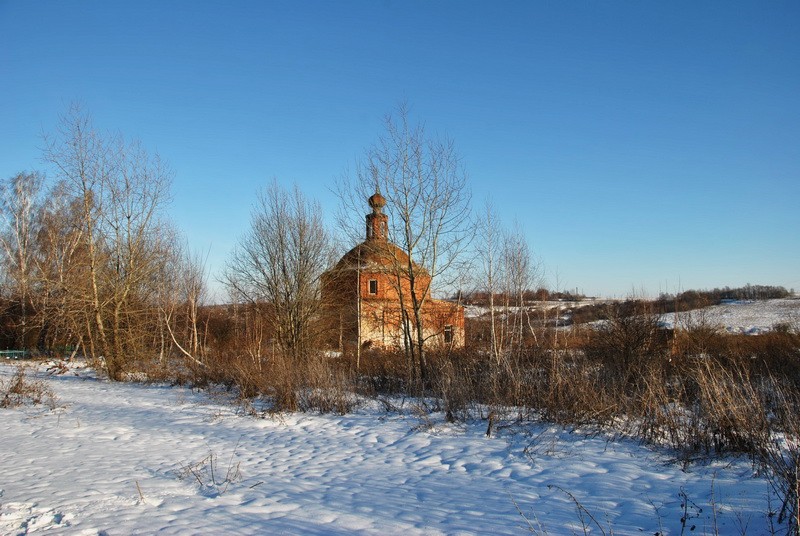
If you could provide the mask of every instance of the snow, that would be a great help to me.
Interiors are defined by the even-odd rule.
[[[776,325],[786,325],[791,329],[800,331],[800,299],[796,298],[750,301],[729,301],[716,305],[677,314],[677,322],[680,327],[686,328],[701,324],[731,333],[758,334],[772,331]],[[568,324],[570,315],[561,312],[591,304],[598,304],[597,300],[571,303],[551,302],[540,302],[527,307],[529,311],[546,312],[551,319],[555,317],[554,310],[558,313],[559,319]],[[488,315],[490,308],[478,306],[466,306],[464,315],[469,318],[477,318]],[[668,313],[660,316],[660,324],[667,329],[674,329],[676,322],[676,313]],[[592,325],[602,325],[603,321],[594,321]],[[571,329],[570,325],[564,325],[561,329]],[[517,308],[509,308],[513,312],[517,312]]]
[[[527,302],[524,307],[506,306],[495,305],[495,311],[517,313],[521,310],[525,310],[529,312],[544,313],[548,316],[554,312],[558,312],[575,309],[586,306],[595,305],[603,301],[592,298],[578,301],[539,301]],[[465,317],[470,318],[478,318],[489,315],[490,309],[488,306],[478,305],[465,305]]]
[[[245,414],[222,399],[181,387],[112,383],[96,378],[88,368],[73,368],[67,374],[47,376],[41,367],[28,373],[53,388],[59,401],[56,410],[34,405],[0,411],[0,534],[266,534],[560,534],[583,533],[582,518],[590,533],[641,534],[681,534],[682,503],[688,510],[686,532],[731,534],[768,532],[769,493],[767,481],[754,475],[750,462],[737,458],[683,468],[669,460],[669,454],[647,449],[631,441],[584,435],[545,425],[502,423],[486,438],[486,421],[449,425],[438,414],[422,417],[407,400],[400,411],[390,413],[367,401],[351,415],[284,414],[260,418]],[[0,379],[7,380],[15,370],[11,364],[1,364]]]
[[[758,334],[771,331],[776,325],[783,324],[800,331],[800,299],[774,299],[755,301],[731,301],[697,310],[685,312],[677,314],[677,322],[680,327],[688,327],[702,325],[713,327],[732,333]],[[671,329],[676,325],[676,313],[670,313],[661,316],[661,324]]]

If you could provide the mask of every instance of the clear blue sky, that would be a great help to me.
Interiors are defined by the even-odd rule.
[[[253,195],[273,178],[288,186],[297,181],[306,194],[320,201],[332,225],[337,200],[328,188],[381,133],[383,116],[405,99],[429,131],[451,136],[463,157],[477,207],[489,193],[509,224],[516,218],[545,266],[549,285],[608,296],[755,283],[800,288],[800,2],[526,1],[522,2],[428,1],[64,1],[0,0],[0,178],[45,166],[40,161],[41,133],[52,131],[71,101],[80,101],[93,116],[96,127],[135,137],[168,160],[175,173],[171,214],[195,250],[210,251],[210,267],[216,272],[248,225]]]

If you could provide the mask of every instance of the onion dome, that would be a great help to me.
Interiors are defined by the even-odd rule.
[[[381,195],[379,191],[375,191],[377,192],[368,198],[368,203],[375,213],[381,213],[383,208],[387,204],[386,199]]]

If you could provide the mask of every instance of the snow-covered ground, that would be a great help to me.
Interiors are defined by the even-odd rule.
[[[758,334],[770,331],[777,325],[785,325],[794,330],[800,329],[800,299],[774,299],[758,301],[733,301],[692,311],[677,314],[677,323],[679,327],[689,327],[696,326],[701,324],[734,333]],[[672,313],[662,316],[661,320],[666,327],[673,328],[676,323],[676,313]]]
[[[604,303],[604,300],[598,299],[587,299],[579,301],[543,301],[545,302],[535,301],[526,303],[524,309],[531,313],[535,312],[540,315],[545,312],[550,316],[565,311],[591,305],[596,305],[599,303]],[[465,305],[465,316],[468,318],[477,318],[488,315],[490,311],[489,306],[473,305]],[[506,310],[515,313],[519,312],[523,308],[515,307],[510,307],[506,308],[496,304],[495,311],[501,311]]]
[[[760,334],[773,330],[778,325],[785,325],[791,329],[800,331],[800,298],[751,301],[733,301],[677,314],[678,327],[690,327],[702,324],[732,333]],[[565,302],[542,302],[528,307],[529,312],[538,312],[547,311],[547,316],[553,319],[558,315],[566,324],[561,328],[569,329],[569,314],[564,312],[587,305],[596,305],[599,301]],[[489,307],[467,306],[464,314],[470,319],[488,315]],[[676,325],[676,313],[669,313],[661,316],[661,322],[664,327],[671,329]],[[511,308],[511,312],[517,312],[516,308]]]
[[[371,403],[348,416],[297,414],[260,418],[237,414],[235,407],[185,388],[112,383],[97,379],[88,369],[76,369],[58,377],[36,372],[56,393],[60,407],[52,410],[39,406],[0,410],[0,535],[33,533],[98,535],[155,534],[584,534],[583,522],[590,534],[768,534],[770,508],[780,507],[764,479],[755,476],[748,460],[732,459],[684,468],[670,462],[668,454],[649,450],[632,441],[590,437],[542,425],[508,426],[486,438],[486,422],[446,426],[438,414],[428,418],[416,414],[407,400],[402,411],[390,413]],[[0,380],[9,380],[13,366],[0,363]]]

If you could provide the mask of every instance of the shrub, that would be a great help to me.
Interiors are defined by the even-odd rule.
[[[26,369],[18,366],[13,376],[8,380],[0,379],[0,408],[12,408],[24,405],[32,405],[45,404],[51,409],[55,409],[57,402],[57,398],[53,392],[44,381],[36,379],[31,381],[27,376]]]

